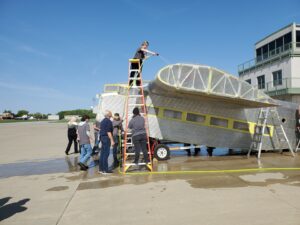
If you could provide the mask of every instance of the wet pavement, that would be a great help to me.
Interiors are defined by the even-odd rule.
[[[300,225],[300,157],[299,152],[294,159],[287,151],[282,154],[276,153],[264,153],[259,161],[254,155],[249,158],[237,151],[232,155],[228,155],[228,149],[219,149],[215,152],[213,157],[208,157],[204,148],[199,156],[187,157],[185,151],[172,152],[171,159],[167,161],[154,161],[152,174],[143,170],[140,174],[136,169],[133,173],[123,174],[117,169],[110,175],[102,175],[98,173],[97,161],[90,161],[91,168],[86,172],[80,171],[77,166],[78,154],[64,155],[64,149],[67,142],[65,135],[65,124],[28,124],[18,127],[20,132],[19,141],[27,144],[23,148],[17,149],[12,137],[16,135],[14,129],[7,125],[5,131],[0,125],[0,150],[2,154],[0,161],[0,218],[1,224],[57,224],[61,225],[95,223],[114,225],[115,224],[147,224],[220,224],[268,224],[273,225],[280,224]],[[29,131],[37,137],[35,143],[27,142]],[[47,139],[53,131],[58,142],[53,143],[52,137]],[[5,133],[6,139],[1,139],[1,133]],[[12,149],[15,154],[11,156]]]
[[[195,156],[187,157],[184,152],[177,151],[179,152],[173,152],[170,159],[165,161],[160,161],[154,160],[153,167],[153,174],[159,174],[200,173],[221,173],[246,172],[247,169],[271,169],[281,168],[285,169],[290,168],[300,168],[300,162],[298,157],[292,157],[287,151],[283,154],[275,153],[265,153],[260,160],[253,156],[249,158],[245,155],[233,155],[215,156],[211,157],[207,156]],[[0,179],[16,176],[20,176],[37,175],[57,173],[80,172],[79,168],[77,164],[79,160],[79,154],[72,154],[60,158],[50,159],[37,159],[33,161],[18,162],[5,164],[0,164]],[[88,164],[90,168],[85,176],[86,177],[90,177],[99,176],[98,171],[98,159],[92,159],[91,157]],[[145,168],[142,167],[138,168],[134,168],[127,174],[134,174],[142,172],[147,174],[148,172]],[[122,173],[122,168],[116,168],[113,173],[117,175]],[[109,158],[109,164],[112,168],[112,152]]]

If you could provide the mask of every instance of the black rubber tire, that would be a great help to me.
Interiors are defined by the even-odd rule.
[[[170,151],[168,146],[163,144],[159,144],[155,147],[154,152],[154,156],[158,161],[162,161],[167,160],[170,158]]]

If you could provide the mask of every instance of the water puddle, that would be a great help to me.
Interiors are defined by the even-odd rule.
[[[5,164],[0,164],[0,179],[15,176],[24,176],[35,175],[48,174],[57,173],[72,172],[79,171],[78,167],[77,166],[78,160],[78,156],[77,156],[70,158],[72,157],[59,158],[42,161],[37,161],[25,162]]]
[[[63,191],[69,189],[69,187],[67,186],[59,186],[51,188],[50,188],[45,191]]]

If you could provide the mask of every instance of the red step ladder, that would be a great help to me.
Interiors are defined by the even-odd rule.
[[[122,164],[124,173],[129,172],[128,170],[132,167],[139,167],[144,166],[150,171],[152,171],[152,158],[150,146],[149,135],[149,130],[147,112],[145,101],[141,70],[142,66],[139,59],[129,59],[128,80],[128,86],[126,99],[125,106],[125,125],[123,142],[123,154],[122,156],[123,160]],[[132,112],[135,107],[139,107],[141,116],[143,116],[145,120],[145,125],[147,140],[147,144],[149,163],[141,162],[137,164],[133,163],[133,161],[135,154],[134,148],[130,131],[129,132],[128,126],[129,122],[133,115]],[[142,156],[142,151],[140,153]]]

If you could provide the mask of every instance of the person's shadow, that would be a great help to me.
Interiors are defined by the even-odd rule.
[[[17,213],[22,212],[28,209],[27,208],[27,207],[22,206],[25,205],[31,199],[27,198],[23,199],[17,202],[13,203],[5,204],[12,198],[10,197],[6,197],[1,199],[0,200],[0,221],[4,220],[16,214]]]

